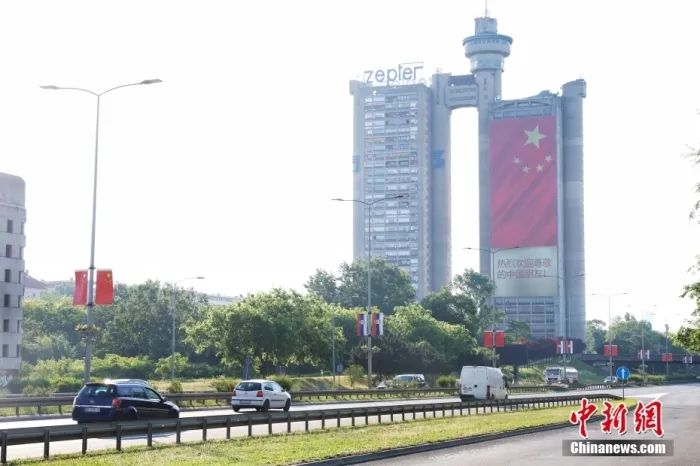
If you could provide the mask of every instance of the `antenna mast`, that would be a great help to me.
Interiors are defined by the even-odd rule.
[[[488,2],[488,0],[485,0],[485,12],[484,17],[487,18],[489,17]]]

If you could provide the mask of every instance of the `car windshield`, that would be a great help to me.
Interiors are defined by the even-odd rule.
[[[98,384],[94,385],[87,385],[82,388],[78,395],[80,397],[88,397],[111,398],[116,396],[116,387],[113,385]]]
[[[395,380],[398,382],[412,382],[414,378],[413,376],[407,375],[400,375],[402,376],[397,376]]]
[[[235,390],[246,391],[257,391],[261,390],[261,384],[256,382],[241,382],[243,383],[239,383],[236,387]]]

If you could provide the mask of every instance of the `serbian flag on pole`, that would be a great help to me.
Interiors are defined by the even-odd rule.
[[[356,319],[356,324],[357,336],[368,336],[368,324],[367,313],[358,313]]]
[[[88,270],[76,270],[75,273],[75,277],[73,303],[74,306],[81,306],[87,304],[88,276]]]
[[[372,325],[371,330],[372,336],[379,336],[383,335],[383,313],[376,313],[372,315]]]

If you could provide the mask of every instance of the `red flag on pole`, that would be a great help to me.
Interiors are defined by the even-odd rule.
[[[618,345],[612,345],[612,356],[618,356]]]
[[[86,305],[87,303],[88,270],[76,270],[75,273],[75,283],[73,301],[73,306]]]
[[[504,347],[505,345],[505,332],[503,331],[496,331],[495,340],[495,346],[498,347]]]
[[[109,305],[113,304],[114,294],[114,290],[113,279],[111,270],[97,270],[95,300],[95,305]]]
[[[484,347],[487,348],[492,348],[494,345],[494,332],[492,331],[484,331]]]

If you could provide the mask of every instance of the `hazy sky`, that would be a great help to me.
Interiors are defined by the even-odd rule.
[[[233,295],[278,286],[299,288],[315,268],[335,269],[341,261],[352,259],[351,205],[331,202],[330,198],[352,196],[352,103],[347,82],[363,70],[395,67],[399,62],[424,61],[427,69],[464,74],[470,71],[460,41],[474,32],[474,17],[484,14],[482,1],[376,1],[328,2],[300,0],[294,2],[156,1],[26,1],[0,4],[3,73],[0,77],[1,171],[23,176],[27,183],[27,270],[39,280],[66,279],[88,265],[95,102],[89,94],[39,90],[40,83],[100,90],[156,77],[164,83],[118,90],[103,98],[96,266],[114,269],[115,280],[133,284],[149,278],[171,281],[199,274],[208,279],[191,283],[203,292]],[[503,79],[503,99],[524,97],[546,90],[557,91],[564,82],[581,77],[588,81],[588,97],[584,102],[587,293],[630,293],[630,297],[613,299],[613,315],[647,304],[658,304],[655,326],[660,328],[666,311],[673,328],[693,309],[690,301],[677,299],[695,254],[700,253],[699,228],[688,221],[693,181],[700,177],[681,156],[687,144],[698,144],[700,88],[697,84],[696,23],[699,8],[692,2],[605,2],[605,8],[574,0],[491,0],[491,15],[499,19],[499,31],[515,38]],[[453,270],[478,266],[478,255],[460,248],[478,246],[476,112],[471,108],[453,113]],[[588,297],[587,317],[607,319],[607,299]]]

